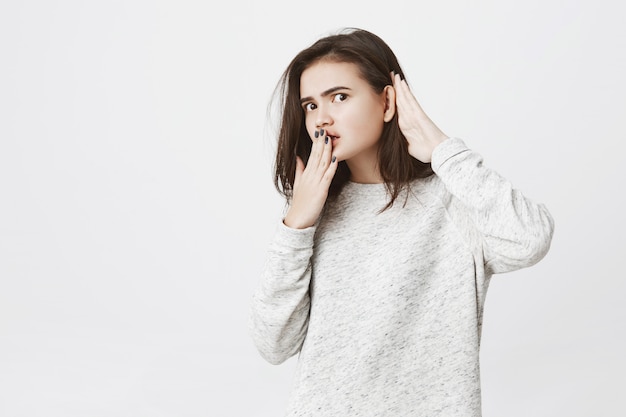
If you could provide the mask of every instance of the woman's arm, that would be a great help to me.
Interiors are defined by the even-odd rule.
[[[337,169],[336,159],[332,157],[332,143],[322,129],[314,133],[310,155],[306,167],[300,158],[296,156],[296,167],[292,198],[286,215],[278,230],[270,249],[260,285],[253,296],[250,321],[252,336],[258,349],[263,357],[271,363],[280,364],[300,350],[307,332],[310,307],[309,285],[311,277],[311,260],[316,222],[327,199],[329,187]]]
[[[553,220],[546,208],[526,198],[505,179],[494,171],[485,167],[481,156],[467,148],[460,139],[449,139],[432,121],[424,112],[409,88],[407,83],[396,74],[391,74],[395,91],[399,125],[409,144],[409,154],[423,162],[430,162],[433,170],[441,180],[452,199],[444,202],[456,223],[471,223],[464,225],[466,230],[474,228],[477,232],[479,242],[469,242],[480,246],[485,264],[492,273],[505,272],[532,265],[544,257],[550,247],[554,226]]]
[[[527,198],[508,181],[494,171],[484,166],[482,157],[477,153],[467,148],[462,139],[452,138],[436,147],[432,156],[432,168],[452,197],[451,201],[447,202],[448,210],[456,222],[472,222],[464,227],[474,227],[478,232],[481,247],[485,264],[492,273],[502,273],[533,265],[543,258],[549,249],[554,229],[554,222],[546,207]]]
[[[299,351],[307,331],[310,304],[309,285],[311,274],[310,258],[313,252],[313,238],[315,229],[312,227],[304,229],[292,229],[281,223],[271,246],[260,283],[253,296],[251,307],[250,322],[251,335],[261,355],[271,364],[280,364]]]

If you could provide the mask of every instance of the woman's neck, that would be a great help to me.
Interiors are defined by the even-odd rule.
[[[350,181],[358,183],[371,184],[383,183],[384,181],[380,173],[380,170],[378,166],[378,160],[377,155],[374,157],[365,158],[355,157],[345,161],[350,170]]]

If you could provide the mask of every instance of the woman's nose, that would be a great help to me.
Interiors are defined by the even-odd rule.
[[[316,121],[316,125],[318,128],[324,126],[331,125],[333,121],[331,116],[328,110],[327,106],[319,106],[318,108]]]

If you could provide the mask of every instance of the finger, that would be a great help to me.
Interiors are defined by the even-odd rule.
[[[296,156],[296,166],[294,182],[298,182],[303,172],[305,167],[303,162],[301,158],[298,156]]]
[[[405,87],[401,79],[400,78],[399,74],[395,74],[394,79],[394,83],[393,85],[396,91],[396,101],[398,105],[398,106],[402,107],[406,105],[407,104]]]
[[[330,160],[330,164],[324,173],[323,180],[324,183],[326,187],[329,187],[334,176],[337,170],[339,163],[339,162],[336,157],[336,156],[333,155]]]
[[[322,153],[319,164],[319,168],[323,173],[327,169],[331,162],[332,152],[332,141],[329,136],[325,136],[323,143],[323,148]]]
[[[418,101],[405,80],[402,80],[401,84],[404,96],[407,101],[413,104],[418,106],[421,110],[421,106],[420,106]]]
[[[408,112],[410,108],[411,109],[419,113],[423,113],[423,112],[419,103],[412,92],[405,79],[401,81],[398,75],[396,79],[397,87],[397,96],[396,100],[398,107],[406,109]]]
[[[304,163],[300,157],[298,156],[296,156],[296,175],[301,175],[304,169]]]
[[[400,75],[396,74],[394,78],[394,87],[399,91],[400,95],[404,98],[408,97],[407,96],[412,94],[409,87],[407,81],[406,83],[406,79],[401,79]]]
[[[324,148],[324,144],[325,132],[323,128],[316,132],[313,141],[311,150],[311,154],[307,164],[307,168],[317,169],[320,163],[320,159],[321,159]]]
[[[401,83],[402,80],[400,75],[396,73],[394,73],[393,76],[393,81],[394,87],[399,87]]]
[[[398,98],[401,102],[406,103],[408,102],[408,94],[410,94],[410,89],[409,91],[408,85],[405,80],[401,80],[400,76],[397,73],[394,79],[394,86],[396,89]]]

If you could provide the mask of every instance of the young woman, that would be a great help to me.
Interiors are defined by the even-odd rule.
[[[457,138],[448,138],[423,111],[410,90],[393,51],[377,36],[364,30],[351,30],[321,39],[298,54],[288,66],[281,81],[283,111],[275,167],[275,184],[289,204],[270,249],[264,273],[252,300],[251,333],[263,358],[277,365],[299,352],[295,384],[288,407],[287,416],[480,416],[479,346],[485,296],[491,275],[534,265],[548,252],[554,223],[546,208],[527,199],[501,176],[483,165],[481,157]]]

